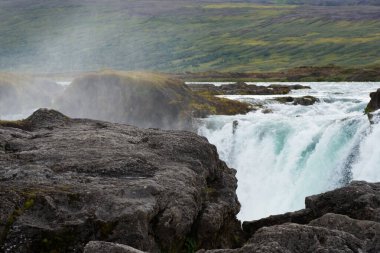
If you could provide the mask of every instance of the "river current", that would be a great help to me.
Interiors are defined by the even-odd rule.
[[[263,106],[268,113],[263,113],[262,109],[244,115],[230,116],[213,116],[200,121],[198,133],[208,138],[210,142],[216,146],[222,160],[237,170],[238,187],[237,193],[242,206],[238,218],[242,220],[253,220],[276,214],[292,211],[304,208],[304,200],[306,196],[321,193],[344,185],[353,180],[380,181],[380,124],[370,124],[368,118],[363,112],[370,99],[368,94],[380,87],[380,83],[344,83],[297,83],[310,86],[311,90],[294,90],[288,96],[296,97],[309,95],[319,98],[320,102],[310,106],[283,104],[271,100],[274,96],[225,96],[225,97]],[[268,85],[271,83],[257,83],[257,85]],[[234,121],[237,129],[233,130]]]
[[[304,197],[320,193],[345,185],[353,180],[365,180],[371,182],[380,182],[380,123],[370,124],[368,117],[364,114],[364,110],[370,99],[368,94],[380,87],[380,83],[296,83],[310,86],[310,89],[292,91],[288,96],[297,97],[309,95],[319,98],[320,101],[310,106],[284,104],[273,101],[274,96],[224,96],[228,98],[247,102],[262,108],[245,115],[227,116],[213,116],[200,120],[198,124],[198,134],[205,136],[212,144],[216,145],[220,158],[237,171],[238,186],[237,193],[242,206],[238,218],[242,220],[254,220],[272,215],[304,208]],[[30,115],[37,107],[17,115],[0,115],[1,119],[12,120],[24,118]],[[254,83],[258,85],[269,85],[273,83]],[[60,85],[68,86],[69,82],[64,82]]]

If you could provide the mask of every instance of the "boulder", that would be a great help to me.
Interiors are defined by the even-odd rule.
[[[365,109],[365,112],[368,116],[369,120],[371,124],[379,123],[380,121],[380,112],[377,110],[380,109],[380,89],[379,89],[375,92],[370,93],[371,100]]]
[[[315,104],[317,102],[319,102],[319,99],[312,96],[305,96],[301,97],[280,97],[273,99],[276,101],[282,103],[291,103],[294,105],[300,105],[307,106]]]
[[[380,183],[369,183],[362,181],[353,181],[347,186],[331,191],[317,195],[312,196],[305,198],[306,209],[279,215],[270,216],[270,217],[255,221],[243,222],[243,230],[250,235],[254,234],[259,229],[266,226],[270,226],[282,224],[289,222],[301,224],[307,224],[313,220],[319,218],[328,213],[332,213],[346,215],[351,218],[361,220],[368,220],[376,222],[380,222]]]
[[[306,86],[298,84],[291,85],[279,84],[272,84],[267,87],[274,88],[283,88],[285,87],[291,90],[307,89],[311,89],[311,87],[310,86]]]
[[[265,227],[256,232],[250,240],[240,249],[199,251],[197,253],[253,253],[294,253],[317,252],[354,252],[358,253],[362,252],[365,248],[364,242],[350,234],[342,231],[325,229],[326,228],[301,225],[290,223],[291,224],[277,225],[278,226]]]
[[[289,87],[285,86],[272,87],[253,85],[249,85],[243,82],[239,82],[232,84],[225,84],[220,86],[216,86],[211,84],[199,85],[200,84],[194,85],[188,85],[191,89],[199,93],[206,92],[213,95],[279,95],[288,94],[291,90]]]
[[[243,247],[235,249],[205,250],[199,252],[215,253],[220,252],[226,253],[265,252],[356,252],[380,252],[380,183],[370,183],[359,181],[354,181],[347,186],[321,194],[312,196],[306,198],[306,208],[296,212],[292,212],[281,215],[272,216],[257,221],[243,222],[243,229],[249,239]]]
[[[240,207],[235,191],[237,186],[235,175],[236,171],[227,167],[219,158],[215,147],[204,138],[190,132],[172,131],[149,129],[144,130],[131,126],[84,119],[72,119],[54,110],[40,109],[25,120],[0,126],[0,251],[9,252],[82,252],[85,245],[90,241],[106,241],[128,245],[138,250],[152,252],[173,252],[184,251],[189,248],[226,248],[239,246],[241,242],[241,229],[236,217]]]

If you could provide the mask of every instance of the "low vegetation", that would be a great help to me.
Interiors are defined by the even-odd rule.
[[[135,70],[139,69],[179,73],[213,71],[247,73],[281,72],[291,68],[297,68],[301,66],[325,66],[332,64],[347,69],[365,70],[370,66],[379,66],[380,14],[380,6],[368,6],[379,1],[340,1],[330,0],[308,1],[243,1],[239,3],[227,1],[167,1],[136,0],[118,1],[106,1],[92,0],[90,5],[87,1],[53,1],[32,0],[37,4],[30,4],[29,0],[17,0],[0,3],[0,68],[11,70],[17,69],[41,72],[62,72],[98,70],[106,67],[116,69]],[[336,78],[344,80],[348,75],[341,75]]]
[[[380,65],[377,65],[360,68],[344,68],[331,65],[323,67],[301,67],[275,72],[249,72],[245,73],[233,72],[222,72],[214,71],[193,73],[189,72],[179,74],[175,74],[176,77],[187,81],[210,81],[214,82],[219,81],[244,81],[257,82],[261,81],[266,82],[299,82],[322,81],[380,81]]]

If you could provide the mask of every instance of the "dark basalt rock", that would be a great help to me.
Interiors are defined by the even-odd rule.
[[[370,93],[370,97],[371,99],[365,110],[366,113],[370,113],[375,111],[379,109],[380,109],[380,89],[379,89],[375,92]]]
[[[86,245],[84,249],[84,253],[144,253],[144,252],[125,245],[118,244],[114,243],[97,241],[91,241]]]
[[[211,84],[201,85],[198,84],[194,85],[187,85],[193,90],[199,92],[208,92],[214,95],[279,95],[288,94],[291,89],[286,86],[270,87],[253,85],[249,85],[243,82],[238,82],[234,84],[228,84],[219,86],[215,86]]]
[[[376,110],[380,109],[380,89],[379,89],[375,92],[370,93],[371,100],[370,101],[365,110],[366,115],[367,114],[371,124],[373,124],[376,122],[380,122],[380,113]]]
[[[345,187],[321,194],[312,196],[306,198],[306,208],[300,211],[279,215],[271,216],[261,220],[243,223],[243,228],[246,234],[250,238],[242,248],[225,250],[214,250],[206,251],[211,253],[222,252],[234,253],[257,252],[352,252],[369,252],[371,253],[380,252],[380,183],[370,183],[355,181]]]
[[[337,230],[346,232],[351,234],[365,243],[365,252],[380,252],[380,223],[371,221],[364,220],[360,220],[352,219],[347,216],[343,215],[329,213],[309,223],[310,226],[324,227],[333,230]]]
[[[249,253],[253,252],[258,253],[294,253],[317,252],[353,252],[360,253],[365,247],[365,243],[351,234],[342,231],[334,230],[330,230],[325,228],[294,224],[286,224],[284,225],[280,225],[262,228],[254,234],[252,238],[240,249],[220,250],[198,251],[198,253]]]
[[[143,130],[131,126],[84,119],[71,119],[56,111],[43,109],[36,112],[29,118],[16,124],[31,126],[27,128],[18,128],[0,125],[0,242],[1,252],[82,252],[85,245],[91,240],[108,241],[127,245],[143,251],[154,252],[164,251],[175,252],[185,250],[189,244],[202,249],[239,247],[241,230],[236,216],[240,208],[235,191],[237,184],[234,170],[227,167],[225,163],[219,160],[216,148],[205,139],[189,132],[156,130],[150,129]]]
[[[300,105],[307,106],[315,104],[317,102],[319,102],[319,99],[312,96],[305,96],[301,97],[280,97],[273,99],[276,101],[282,103],[291,103],[294,105]]]
[[[298,84],[292,85],[276,84],[272,84],[267,87],[274,88],[281,88],[285,87],[290,89],[291,90],[307,89],[311,89],[311,87],[310,86],[306,86]]]
[[[283,224],[289,222],[301,224],[307,224],[313,220],[323,216],[328,213],[332,213],[346,215],[354,219],[375,221],[376,222],[380,222],[380,183],[370,183],[359,181],[354,181],[345,187],[317,195],[311,196],[305,199],[306,208],[296,212],[292,212],[281,215],[276,215],[256,221],[246,222],[243,223],[243,230],[247,233],[251,235],[255,233],[260,227]]]

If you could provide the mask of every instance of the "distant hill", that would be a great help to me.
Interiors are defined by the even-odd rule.
[[[149,70],[169,72],[197,72],[202,71],[257,72],[279,71],[302,66],[325,66],[331,64],[346,68],[362,68],[366,66],[380,65],[380,6],[368,6],[379,4],[372,0],[321,0],[317,1],[307,0],[267,1],[261,4],[259,0],[234,2],[228,1],[216,1],[132,0],[119,1],[87,0],[79,1],[73,0],[1,0],[0,5],[0,69],[9,71],[14,70],[41,72],[66,72],[95,70],[109,68],[124,70]],[[330,4],[346,6],[325,6]]]
[[[350,6],[355,5],[371,5],[380,6],[380,1],[376,0],[271,0],[266,1],[264,0],[262,1],[258,0],[257,2],[267,3],[288,4],[298,4],[327,6],[342,6],[346,5]]]

